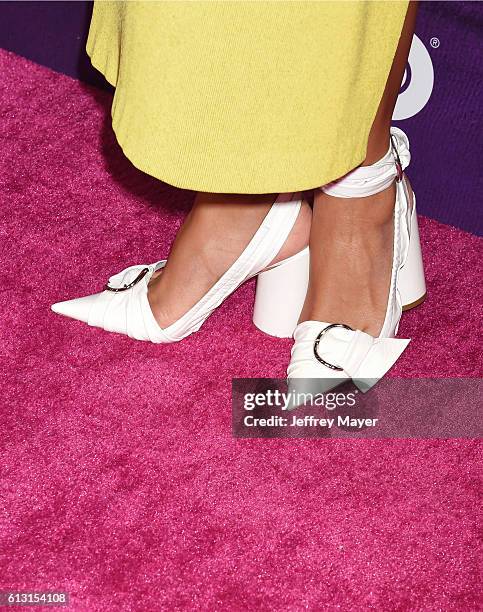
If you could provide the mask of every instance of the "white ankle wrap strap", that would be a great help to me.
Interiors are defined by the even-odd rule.
[[[398,128],[392,127],[390,131],[391,143],[388,151],[384,157],[370,166],[361,166],[350,172],[340,179],[319,187],[323,192],[331,196],[345,198],[364,197],[376,194],[389,187],[396,177],[402,178],[402,172],[409,164],[410,160],[409,143],[407,135]]]

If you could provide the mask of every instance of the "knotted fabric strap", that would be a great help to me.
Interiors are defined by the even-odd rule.
[[[404,170],[409,164],[410,160],[409,143],[408,138],[404,132],[398,128],[392,127],[390,132],[391,136],[391,143],[388,151],[384,157],[370,166],[360,166],[339,179],[321,187],[321,190],[331,196],[344,198],[365,197],[378,193],[389,187],[399,174],[398,167],[400,163],[400,171]]]
[[[347,378],[351,379],[362,392],[368,391],[391,368],[409,344],[410,340],[390,337],[376,337],[359,330],[354,330],[343,324],[331,324],[318,321],[307,321],[298,325],[294,333],[295,342],[292,351],[292,357],[288,372],[289,379],[318,379],[322,381]]]
[[[109,277],[108,284],[109,288],[96,295],[90,308],[87,323],[92,326],[100,327],[108,331],[125,334],[132,338],[159,343],[163,343],[172,341],[168,334],[158,326],[150,307],[147,297],[147,284],[155,270],[164,266],[166,262],[162,260],[153,264],[131,266]],[[144,270],[148,270],[145,274],[141,274]]]
[[[394,364],[407,347],[410,341],[409,339],[387,338],[376,338],[359,330],[353,332],[344,355],[338,364],[360,390],[364,392],[370,389]]]

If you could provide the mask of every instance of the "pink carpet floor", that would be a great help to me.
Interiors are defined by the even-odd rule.
[[[235,610],[478,610],[477,497],[481,447],[476,440],[234,440],[231,433],[230,389],[232,376],[283,377],[291,342],[266,337],[250,324],[254,284],[243,286],[195,335],[177,345],[157,346],[104,332],[51,313],[50,303],[99,290],[110,275],[131,264],[163,257],[194,195],[149,178],[131,166],[115,142],[109,123],[110,96],[6,52],[0,52],[1,345],[1,452],[0,589],[68,590],[73,611]],[[414,339],[391,376],[480,377],[478,337],[481,241],[469,234],[422,217],[421,226],[429,293],[426,304],[404,316],[400,335]]]

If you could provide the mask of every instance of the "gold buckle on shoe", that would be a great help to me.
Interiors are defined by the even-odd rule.
[[[324,328],[317,336],[314,342],[313,351],[315,358],[323,365],[333,370],[338,371],[343,371],[343,368],[325,361],[326,360],[322,359],[318,353],[318,347],[321,340],[328,330],[335,328],[342,328],[346,329],[350,331],[355,331],[350,326],[340,323],[335,324],[331,324]]]
[[[149,268],[145,268],[140,271],[140,272],[136,278],[130,283],[121,287],[116,288],[109,286],[108,282],[104,287],[104,290],[106,290],[114,292],[118,292],[125,291],[131,288],[135,285],[149,272]]]

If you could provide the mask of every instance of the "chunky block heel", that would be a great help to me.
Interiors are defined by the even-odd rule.
[[[303,251],[267,270],[258,275],[253,317],[254,325],[264,332],[275,337],[286,338],[292,337],[300,316],[307,291],[309,276],[309,250],[307,246]]]
[[[421,249],[419,235],[416,207],[416,200],[413,193],[413,209],[411,215],[410,239],[407,259],[404,265],[399,272],[398,286],[404,311],[410,310],[423,302],[426,297],[426,287]]]

